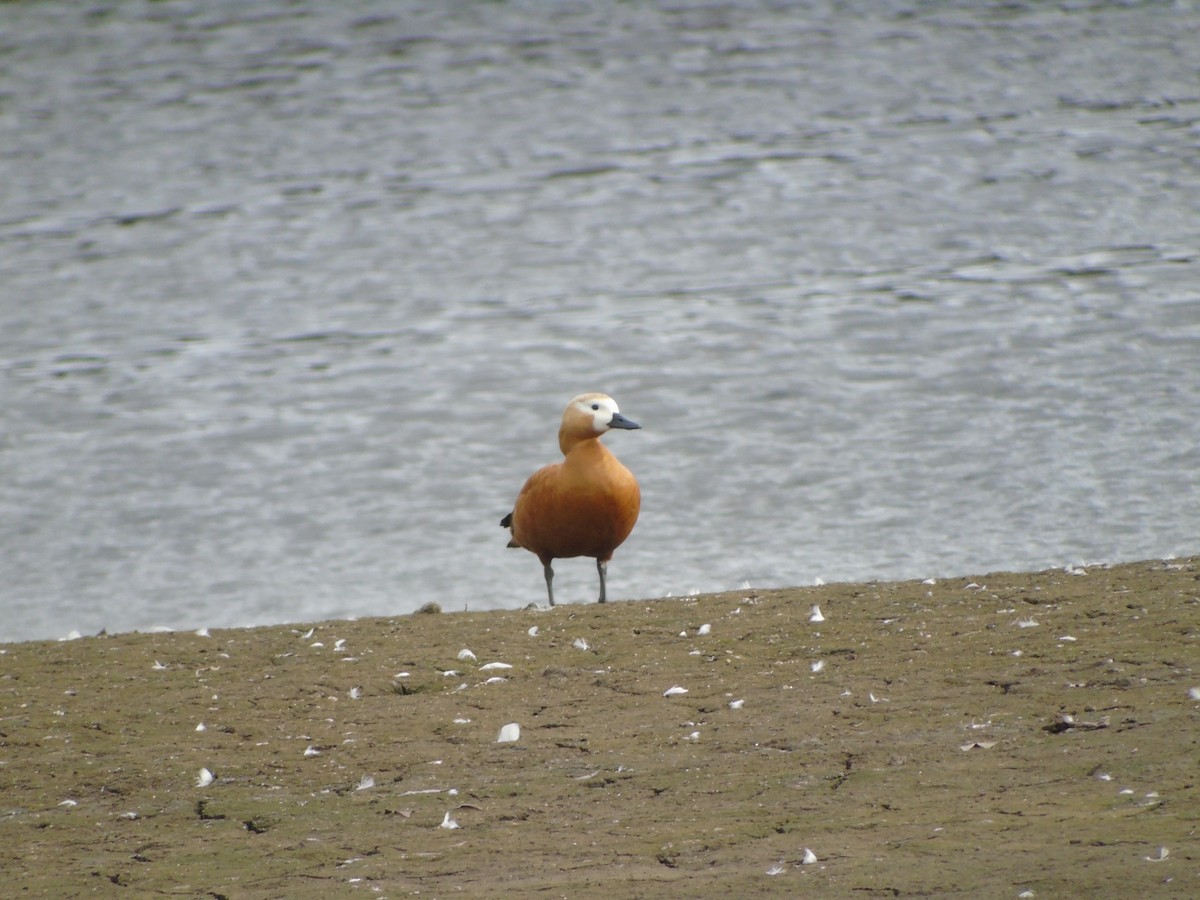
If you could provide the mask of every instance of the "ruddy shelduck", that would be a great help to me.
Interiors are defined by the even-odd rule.
[[[537,555],[543,566],[550,606],[554,605],[552,560],[583,556],[596,558],[600,584],[599,603],[606,603],[606,573],[608,560],[631,532],[640,512],[640,489],[636,478],[599,440],[610,429],[638,429],[642,426],[620,414],[615,400],[602,393],[584,393],[570,400],[564,412],[559,432],[559,445],[565,459],[537,470],[526,482],[517,497],[513,511],[500,522],[513,533],[508,546],[527,549]]]

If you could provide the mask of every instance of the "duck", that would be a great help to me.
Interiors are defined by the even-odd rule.
[[[555,606],[552,563],[556,558],[595,557],[599,579],[599,603],[605,603],[607,566],[615,551],[631,533],[640,512],[640,487],[636,478],[599,439],[611,429],[636,430],[642,426],[621,414],[615,401],[604,393],[583,393],[570,400],[563,413],[558,438],[563,460],[540,468],[528,478],[517,497],[513,509],[499,523],[512,532],[508,547],[523,548],[535,554],[541,560],[550,606]]]

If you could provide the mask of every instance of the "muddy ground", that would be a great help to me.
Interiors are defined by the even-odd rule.
[[[994,574],[924,583],[867,583],[506,612],[442,613],[213,632],[103,635],[72,641],[0,645],[0,896],[491,897],[510,892],[547,897],[785,896],[1200,897],[1200,558],[1031,574]],[[519,740],[496,742],[507,723],[519,724]]]

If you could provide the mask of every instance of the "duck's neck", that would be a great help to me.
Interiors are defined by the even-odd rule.
[[[579,431],[562,428],[559,433],[559,443],[560,449],[564,456],[568,455],[572,450],[582,445],[589,444],[599,447],[604,447],[599,442],[599,435],[591,433],[580,433]]]

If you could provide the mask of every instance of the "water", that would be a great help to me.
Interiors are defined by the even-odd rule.
[[[213,627],[408,612],[431,600],[447,609],[517,607],[545,596],[537,559],[506,547],[498,522],[531,469],[556,458],[556,424],[564,402],[581,390],[607,390],[644,429],[606,439],[643,482],[643,519],[609,568],[615,599],[848,579],[926,577],[1199,552],[1200,388],[1200,13],[1189,4],[697,3],[660,4],[187,2],[81,4],[42,0],[0,8],[0,640],[155,627]],[[568,603],[595,598],[595,567],[579,560],[558,563],[557,593]]]

